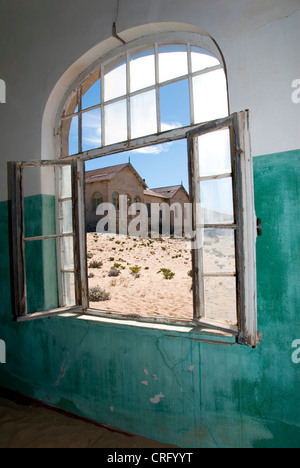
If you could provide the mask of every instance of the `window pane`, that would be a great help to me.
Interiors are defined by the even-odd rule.
[[[130,91],[133,92],[140,90],[147,87],[153,86],[155,83],[155,60],[154,51],[153,49],[145,51],[132,57],[130,64]]]
[[[192,45],[191,49],[192,67],[192,73],[203,70],[207,68],[216,66],[221,64],[217,58],[216,58],[211,54],[203,49],[200,48]]]
[[[163,82],[182,76],[187,75],[188,73],[187,46],[183,45],[171,45],[167,46],[163,46],[159,48],[159,81]]]
[[[91,149],[101,147],[101,109],[99,108],[82,114],[82,147],[83,151],[87,151]]]
[[[27,300],[28,314],[32,313],[50,310],[58,307],[57,271],[56,239],[46,239],[46,240],[27,242],[25,244],[26,285],[27,293]]]
[[[126,62],[117,65],[115,68],[111,69],[111,65],[105,68],[104,87],[104,97],[105,101],[108,101],[126,94],[127,85],[126,74]]]
[[[199,161],[199,168],[201,177],[213,176],[232,173],[231,153],[230,134],[229,129],[223,129],[212,133],[208,133],[198,137]]]
[[[72,183],[71,170],[71,166],[67,166],[59,167],[58,169],[60,172],[59,194],[59,199],[67,198],[71,198],[72,196]]]
[[[63,201],[61,204],[60,212],[61,232],[62,234],[66,234],[73,233],[73,220],[72,205],[72,201],[70,200],[66,200],[68,201]]]
[[[204,267],[204,274],[221,273],[229,273],[234,274],[236,270],[235,241],[235,234],[234,230],[220,229],[205,229],[204,232],[203,259]]]
[[[126,100],[124,100],[119,102],[105,106],[105,144],[107,145],[120,142],[127,140],[127,109]]]
[[[190,115],[189,83],[187,79],[179,82],[164,86],[160,90],[161,123],[162,131],[165,131],[190,125],[191,122]]]
[[[227,179],[211,180],[200,182],[200,194],[203,213],[204,223],[207,224],[234,223],[233,194],[232,178],[225,178]]]
[[[62,270],[66,269],[70,270],[74,270],[74,244],[73,237],[65,237],[60,239],[61,245],[61,264]]]
[[[100,104],[101,100],[101,80],[99,79],[90,87],[82,97],[82,108],[83,110]]]
[[[79,150],[78,137],[78,116],[76,116],[71,120],[66,120],[65,123],[68,127],[70,129],[69,132],[69,149],[68,154],[71,155],[78,154]]]
[[[153,134],[157,132],[157,126],[156,103],[156,95],[155,90],[148,92],[135,96],[131,98],[131,122],[132,132],[131,137],[136,138],[147,135]]]
[[[64,282],[64,287],[65,305],[68,306],[72,306],[76,305],[75,292],[75,275],[72,273],[65,273],[63,274]]]
[[[24,207],[24,228],[25,238],[52,235],[56,234],[56,226],[55,193],[55,173],[53,167],[35,168],[30,167],[23,169],[23,185]]]
[[[227,84],[224,70],[218,70],[216,71],[207,73],[193,78],[194,100],[195,123],[201,123],[228,116]]]
[[[235,325],[237,324],[237,310],[236,287],[236,281],[235,277],[213,277],[204,279],[205,309],[205,317],[211,319]]]

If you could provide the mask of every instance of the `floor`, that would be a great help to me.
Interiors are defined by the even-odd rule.
[[[29,403],[22,404],[0,397],[0,448],[117,448],[167,448],[172,447],[141,437],[128,435],[71,417],[65,415],[53,410],[35,405],[34,403]]]

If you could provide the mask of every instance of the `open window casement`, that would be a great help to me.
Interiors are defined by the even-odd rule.
[[[256,347],[258,343],[256,291],[256,249],[257,223],[254,205],[253,173],[247,112],[243,112],[205,124],[187,133],[188,141],[190,180],[190,195],[193,208],[192,222],[195,242],[192,250],[193,268],[194,319],[197,323],[208,327],[235,333],[240,344]]]
[[[18,321],[41,318],[70,310],[73,311],[87,308],[87,286],[85,257],[82,255],[85,250],[85,236],[84,189],[84,170],[82,162],[72,161],[34,161],[30,162],[11,162],[11,200],[13,276],[13,317]]]

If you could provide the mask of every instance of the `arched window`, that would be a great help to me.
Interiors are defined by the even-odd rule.
[[[116,56],[108,55],[98,62],[78,85],[76,92],[72,91],[64,107],[60,122],[61,150],[62,157],[89,152],[97,150],[99,155],[104,153],[103,149],[127,141],[134,141],[138,139],[155,135],[163,135],[167,132],[192,127],[197,124],[228,116],[227,82],[221,55],[217,47],[209,38],[193,34],[188,41],[185,34],[179,34],[170,42],[170,35],[166,35],[158,42],[150,38],[139,42],[139,47],[134,44],[126,46]]]
[[[92,201],[93,211],[96,211],[99,205],[101,205],[103,202],[103,197],[101,193],[97,193],[93,195]]]
[[[118,210],[119,210],[119,194],[116,192],[115,191],[112,195],[112,203],[115,209]]]

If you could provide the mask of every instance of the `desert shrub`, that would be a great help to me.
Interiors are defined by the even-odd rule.
[[[109,277],[116,277],[120,275],[120,270],[116,268],[111,268],[111,269],[108,274]]]
[[[171,269],[162,268],[156,273],[158,274],[163,273],[163,274],[165,278],[165,279],[170,280],[175,277],[175,273],[170,270]]]
[[[100,261],[92,261],[91,263],[90,261],[89,268],[96,269],[100,269],[103,265],[104,264]]]
[[[141,269],[141,267],[136,265],[132,267],[130,267],[130,269],[132,274],[136,274],[140,273]]]
[[[90,259],[94,258],[93,257],[93,253],[89,252],[87,254],[87,258]]]
[[[103,302],[109,300],[110,300],[110,293],[107,292],[99,287],[96,287],[89,289],[89,300],[92,302]]]
[[[188,276],[192,277],[193,275],[193,270],[191,270],[188,272]]]
[[[94,273],[89,273],[88,278],[91,279],[95,277]]]

